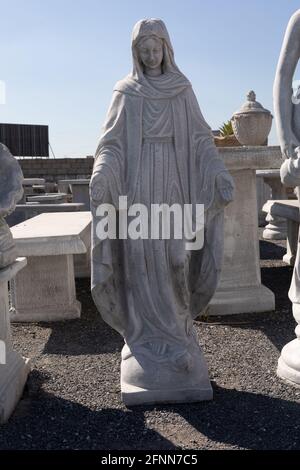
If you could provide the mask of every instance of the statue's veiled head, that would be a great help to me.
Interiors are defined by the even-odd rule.
[[[152,18],[141,20],[134,26],[132,37],[133,70],[133,75],[135,79],[141,79],[143,74],[144,66],[150,68],[155,68],[161,65],[162,73],[172,72],[181,73],[175,63],[173,49],[166,26],[162,20]]]

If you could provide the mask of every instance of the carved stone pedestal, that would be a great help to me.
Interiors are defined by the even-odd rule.
[[[20,270],[26,266],[26,259],[20,258],[9,266],[0,270],[0,423],[6,422],[14,410],[22,394],[30,368],[29,359],[23,358],[20,354],[13,350],[11,339],[10,326],[10,318],[8,300],[8,283]]]
[[[132,349],[130,349],[126,343],[122,351],[121,376],[121,389],[123,402],[128,406],[163,403],[185,403],[212,400],[213,396],[213,392],[208,375],[207,366],[204,356],[199,346],[196,333],[193,330],[189,345],[188,356],[179,356],[175,359],[174,352],[168,345],[160,352],[149,349],[149,345],[141,345]]]
[[[224,260],[219,287],[208,308],[208,315],[226,315],[246,313],[272,311],[275,307],[275,296],[268,288],[262,285],[261,281],[259,247],[256,178],[256,170],[266,168],[280,164],[281,156],[279,147],[267,147],[244,147],[219,150],[234,179],[236,188],[234,201],[225,209]]]

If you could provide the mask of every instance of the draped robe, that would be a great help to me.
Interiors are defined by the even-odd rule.
[[[97,185],[104,185],[101,203],[111,203],[117,208],[119,195],[128,196],[128,205],[143,203],[148,207],[152,204],[203,204],[205,208],[205,239],[202,250],[186,252],[184,240],[100,240],[96,233],[98,219],[96,215],[97,204],[92,199],[93,225],[92,248],[92,295],[104,320],[121,334],[131,349],[143,344],[149,345],[166,356],[166,344],[172,351],[172,344],[184,352],[192,332],[192,320],[206,308],[217,286],[220,272],[223,252],[223,209],[216,187],[216,177],[227,170],[215,147],[211,130],[203,118],[190,83],[182,74],[167,73],[157,77],[136,80],[129,76],[116,84],[112,100],[97,150],[91,185],[91,194]]]

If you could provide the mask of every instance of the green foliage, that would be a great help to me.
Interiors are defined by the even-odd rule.
[[[222,137],[231,136],[234,134],[231,121],[230,120],[225,123],[219,128],[220,132],[220,134]]]

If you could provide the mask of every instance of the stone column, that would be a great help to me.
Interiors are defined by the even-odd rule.
[[[275,307],[275,294],[261,284],[259,247],[256,178],[256,170],[268,168],[272,166],[280,166],[281,156],[279,147],[263,147],[246,147],[222,149],[219,150],[234,179],[236,187],[235,199],[225,210],[225,227],[224,260],[219,287],[208,308],[208,315],[225,315],[245,313],[272,311]]]
[[[11,338],[10,319],[8,300],[8,282],[20,271],[26,266],[26,258],[19,258],[14,263],[7,267],[0,270],[0,423],[5,423],[13,412],[22,394],[24,386],[26,382],[30,367],[29,359],[23,357],[13,349]]]
[[[270,170],[261,170],[257,172],[257,173],[264,178],[265,183],[269,185],[271,189],[271,199],[276,200],[288,199],[286,189],[282,184],[280,178],[280,169],[272,169]],[[268,213],[266,220],[268,223],[263,233],[263,238],[269,240],[282,240],[286,239],[287,235],[287,224],[285,219]]]

